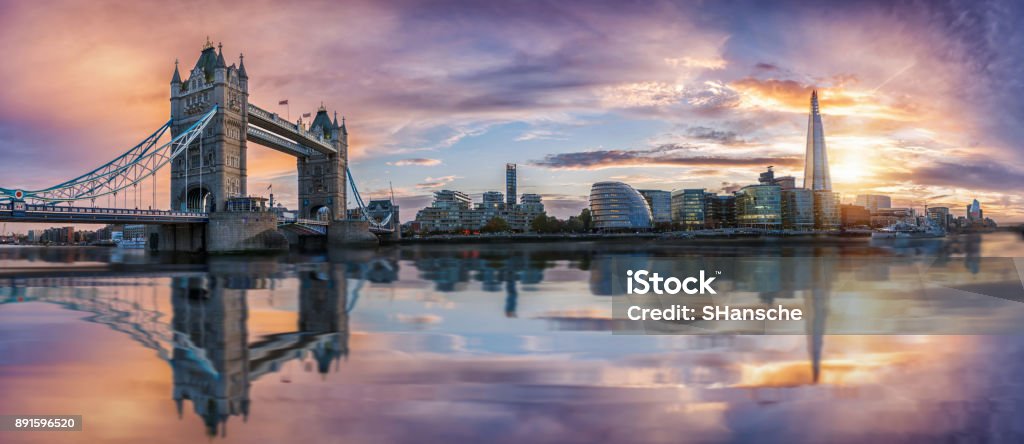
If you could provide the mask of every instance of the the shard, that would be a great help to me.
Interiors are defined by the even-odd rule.
[[[810,113],[808,119],[808,127],[806,149],[804,179],[804,188],[816,191],[821,190],[831,190],[831,181],[821,115],[819,111],[819,105],[816,89],[811,96]]]

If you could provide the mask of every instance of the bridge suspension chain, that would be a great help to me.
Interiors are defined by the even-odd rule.
[[[380,222],[369,216],[366,206],[359,192],[354,179],[348,167],[346,165],[346,175],[353,194],[354,199],[360,211],[361,219],[366,221],[374,228],[382,230],[391,230],[390,224],[393,214],[391,211]]]
[[[87,200],[94,204],[96,197],[115,196],[120,192],[125,193],[156,173],[186,150],[201,135],[218,110],[215,106],[183,132],[162,145],[157,145],[170,128],[171,122],[166,123],[138,144],[113,160],[83,175],[51,187],[37,190],[25,190],[0,187],[0,202],[15,200],[24,200],[30,203],[55,205],[59,203]],[[127,205],[127,194],[122,194],[123,198]]]

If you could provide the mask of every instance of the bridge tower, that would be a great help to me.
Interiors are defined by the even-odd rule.
[[[171,129],[173,137],[181,134],[216,104],[219,110],[206,128],[202,137],[189,146],[186,154],[175,159],[171,168],[171,208],[175,210],[212,211],[223,210],[229,197],[246,195],[246,137],[248,93],[248,79],[242,55],[237,66],[227,66],[219,44],[217,50],[208,39],[195,65],[188,73],[188,78],[183,82],[176,62],[171,84]]]
[[[315,154],[297,159],[299,210],[300,217],[332,221],[346,218],[346,202],[347,179],[346,174],[347,160],[348,136],[343,117],[339,125],[336,112],[332,121],[325,107],[321,104],[320,108],[310,124],[309,131],[315,136],[321,136],[337,150],[337,154]]]
[[[247,325],[247,290],[230,288],[227,281],[211,275],[203,278],[172,278],[172,312],[171,324],[175,337],[175,346],[170,360],[173,376],[173,398],[181,417],[185,399],[190,400],[195,413],[204,420],[208,436],[225,435],[227,421],[232,416],[248,417],[250,406],[251,375]]]
[[[347,281],[343,271],[328,270],[321,272],[305,272],[300,274],[299,311],[298,330],[305,334],[333,334],[330,341],[313,350],[313,356],[317,363],[318,372],[322,374],[329,372],[331,364],[342,358],[347,358],[349,350],[349,326]]]

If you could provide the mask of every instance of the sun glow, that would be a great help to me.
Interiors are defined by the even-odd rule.
[[[869,138],[855,137],[835,137],[829,139],[829,161],[832,180],[834,186],[839,184],[855,187],[862,180],[873,176],[878,168],[875,162],[876,157],[870,154],[870,150],[864,148],[871,146],[877,142]]]

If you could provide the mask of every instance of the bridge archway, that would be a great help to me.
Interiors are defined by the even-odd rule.
[[[216,210],[215,205],[216,200],[214,194],[205,186],[193,186],[188,189],[184,201],[186,204],[186,210],[196,212],[211,212]]]
[[[330,206],[324,205],[319,206],[313,206],[310,210],[309,218],[316,220],[329,222],[332,219],[331,214],[331,210]]]

